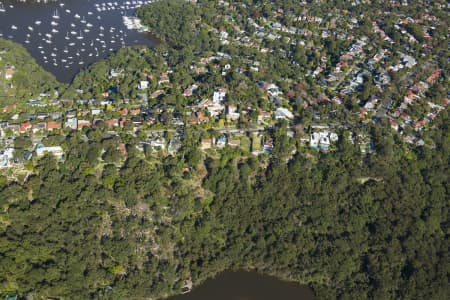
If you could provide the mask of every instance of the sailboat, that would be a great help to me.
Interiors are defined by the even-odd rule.
[[[0,12],[5,12],[6,11],[4,7],[3,3],[0,3]]]
[[[55,19],[59,19],[60,18],[58,12],[58,10],[56,9],[52,17]]]
[[[84,38],[83,37],[81,30],[79,32],[79,36],[75,37],[80,40]]]
[[[70,39],[68,31],[65,37],[66,40],[69,40]]]

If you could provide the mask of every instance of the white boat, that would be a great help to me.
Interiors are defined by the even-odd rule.
[[[78,34],[74,31],[69,32],[73,35],[74,35]]]
[[[70,45],[68,46],[75,46],[75,43],[73,42],[68,44]]]
[[[76,14],[73,16],[78,19],[80,18],[80,15]]]
[[[47,33],[44,35],[48,38],[51,38],[53,36],[51,34]]]
[[[80,29],[79,36],[75,37],[80,40],[84,38],[83,37],[81,30]]]
[[[87,23],[86,26],[90,28],[90,27],[94,26],[90,23]]]
[[[28,30],[33,31],[34,29],[30,26],[28,26]]]
[[[64,53],[68,53],[68,48],[66,46],[65,49],[63,51]]]
[[[40,22],[42,21],[39,20],[35,21],[36,26],[37,25],[40,25],[42,23]]]
[[[90,31],[91,30],[87,29],[82,30],[87,33],[90,32]]]
[[[72,28],[75,28],[77,26],[73,23],[70,24]]]
[[[69,40],[70,39],[68,31],[65,37],[66,40]]]
[[[66,13],[70,14],[71,12],[71,10],[67,9],[66,10],[65,9]]]
[[[57,9],[56,9],[52,17],[55,19],[59,19],[60,17]]]
[[[58,33],[59,31],[57,29],[53,28],[52,31],[52,33]]]
[[[82,20],[80,22],[84,24],[85,23],[86,23],[85,17],[83,16]]]
[[[19,28],[17,26],[13,25],[11,25],[11,29],[13,30],[17,30]]]
[[[58,26],[58,23],[54,21],[52,21],[51,24],[53,26]]]

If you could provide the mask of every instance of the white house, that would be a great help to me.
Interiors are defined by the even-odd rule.
[[[78,123],[78,119],[75,117],[71,117],[73,118],[68,118],[64,125],[66,127],[68,127],[72,129],[77,129]]]
[[[315,149],[328,150],[331,145],[331,143],[337,142],[338,140],[338,135],[335,133],[330,132],[326,131],[322,131],[324,132],[315,132],[310,135],[310,146]]]
[[[62,148],[60,147],[62,146],[56,146],[46,147],[41,144],[39,144],[36,149],[36,153],[38,157],[42,157],[43,156],[47,153],[49,153],[53,154],[56,158],[61,159],[64,153]]]
[[[148,87],[149,82],[147,81],[140,81],[138,85],[138,88],[142,90],[147,89]]]
[[[276,119],[291,119],[295,116],[287,109],[282,107],[278,108],[277,108],[274,114]]]
[[[216,91],[215,93],[214,91],[213,97],[213,101],[216,103],[221,103],[225,100],[226,94],[225,92],[220,91]]]

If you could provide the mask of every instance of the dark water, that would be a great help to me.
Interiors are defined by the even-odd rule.
[[[270,276],[266,276],[251,272],[240,271],[236,272],[225,272],[213,279],[209,280],[189,293],[169,298],[167,300],[315,300],[312,290],[307,287],[293,283],[286,282]]]
[[[135,1],[131,0],[65,0],[47,3],[18,2],[9,0],[0,0],[0,10],[3,6],[5,12],[0,11],[0,33],[2,37],[22,44],[44,68],[54,74],[59,81],[70,82],[79,70],[94,62],[106,57],[118,48],[131,45],[146,45],[152,47],[158,42],[148,34],[140,33],[136,30],[130,30],[125,27],[122,16],[133,16],[137,6],[150,0]],[[52,18],[56,11],[59,18]],[[37,20],[42,24],[36,24]]]

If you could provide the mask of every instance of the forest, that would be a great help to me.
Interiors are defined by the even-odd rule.
[[[377,126],[370,129],[375,138],[376,154],[362,159],[356,146],[343,138],[337,151],[314,156],[298,153],[289,159],[285,126],[281,123],[275,130],[275,147],[270,158],[255,157],[245,158],[236,149],[226,148],[220,158],[198,153],[199,136],[194,130],[187,132],[180,155],[160,160],[136,150],[134,139],[127,141],[126,153],[117,152],[118,139],[110,136],[102,127],[71,133],[64,142],[68,150],[64,163],[57,163],[50,155],[41,159],[35,167],[38,172],[23,182],[9,182],[3,177],[0,184],[1,227],[0,240],[0,291],[17,292],[21,295],[54,296],[70,299],[111,299],[161,297],[179,293],[186,280],[191,279],[197,284],[225,269],[252,269],[311,286],[320,299],[396,299],[400,298],[443,299],[449,294],[448,275],[449,156],[450,136],[448,115],[444,112],[426,137],[434,146],[412,148],[399,141],[399,137],[388,128]]]
[[[41,93],[45,92],[53,94],[54,90],[63,90],[66,86],[56,81],[55,77],[41,68],[26,50],[25,48],[13,42],[0,38],[0,104],[8,104],[15,103],[20,105],[31,98],[37,98]],[[11,82],[5,80],[4,69],[10,66],[14,67],[15,73]]]

